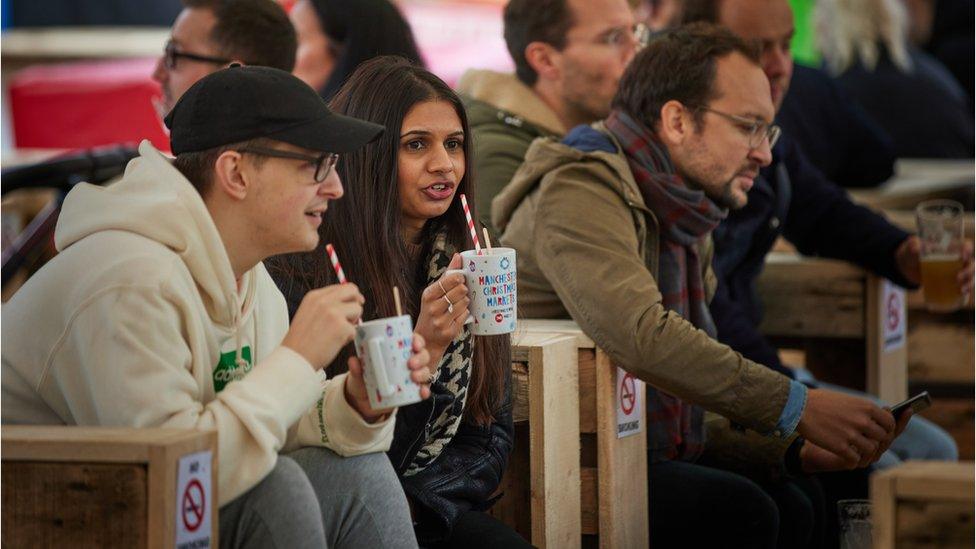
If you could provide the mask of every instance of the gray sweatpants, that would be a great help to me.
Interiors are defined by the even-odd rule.
[[[304,448],[278,458],[275,467],[257,486],[219,509],[220,548],[274,548],[416,548],[417,544],[406,499],[398,479],[385,454],[379,453],[343,458],[325,448]]]

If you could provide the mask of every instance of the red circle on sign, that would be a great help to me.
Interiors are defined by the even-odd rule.
[[[893,331],[898,328],[900,320],[900,309],[899,305],[898,294],[893,292],[894,293],[889,294],[887,302],[887,319],[888,329]]]
[[[623,378],[621,384],[621,391],[620,402],[621,408],[625,414],[629,414],[633,412],[636,402],[636,391],[634,377],[628,373]]]
[[[500,323],[503,322],[504,318],[503,314],[501,313],[496,313],[495,318],[496,323]]]
[[[182,519],[184,526],[188,531],[193,532],[197,530],[202,523],[206,504],[206,497],[202,485],[198,479],[192,479],[188,484],[184,491],[182,498]]]

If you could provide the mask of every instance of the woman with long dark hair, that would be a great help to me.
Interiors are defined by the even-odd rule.
[[[362,62],[381,55],[399,55],[419,65],[423,63],[408,23],[389,0],[299,0],[290,12],[290,18],[295,28],[298,42],[294,74],[318,91],[326,100],[330,99]]]
[[[405,59],[388,55],[363,63],[331,101],[333,111],[384,125],[384,136],[355,153],[342,156],[336,168],[347,185],[345,197],[332,206],[320,229],[320,248],[312,253],[278,257],[268,267],[293,308],[309,290],[336,282],[323,245],[333,243],[348,278],[359,285],[366,299],[363,320],[396,315],[391,288],[397,286],[402,290],[404,313],[413,317],[415,330],[425,338],[431,357],[431,399],[399,409],[390,457],[410,501],[420,544],[426,547],[520,547],[528,544],[512,530],[485,513],[500,482],[513,442],[510,381],[511,363],[510,336],[473,336],[464,322],[468,315],[468,291],[461,274],[443,275],[446,269],[461,267],[458,252],[470,248],[467,226],[458,194],[474,195],[468,122],[460,99],[442,80]],[[332,365],[340,368],[354,352],[350,345]]]

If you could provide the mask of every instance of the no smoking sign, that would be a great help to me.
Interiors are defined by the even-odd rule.
[[[883,325],[883,347],[884,353],[905,346],[906,334],[906,313],[905,292],[901,288],[885,279],[882,285],[882,298],[880,302],[880,315]]]
[[[180,457],[177,482],[176,543],[177,549],[194,549],[211,547],[211,525],[212,509],[215,504],[212,488],[212,451],[204,451]]]
[[[643,388],[643,382],[619,367],[616,369],[617,437],[620,438],[640,433],[643,427],[643,413],[642,398],[644,393]]]

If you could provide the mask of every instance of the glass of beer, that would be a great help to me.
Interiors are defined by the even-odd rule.
[[[963,304],[963,296],[956,278],[963,265],[962,261],[964,225],[962,204],[949,200],[932,200],[920,203],[916,209],[916,217],[921,245],[920,259],[922,288],[927,309],[936,312],[951,312],[959,309]]]

